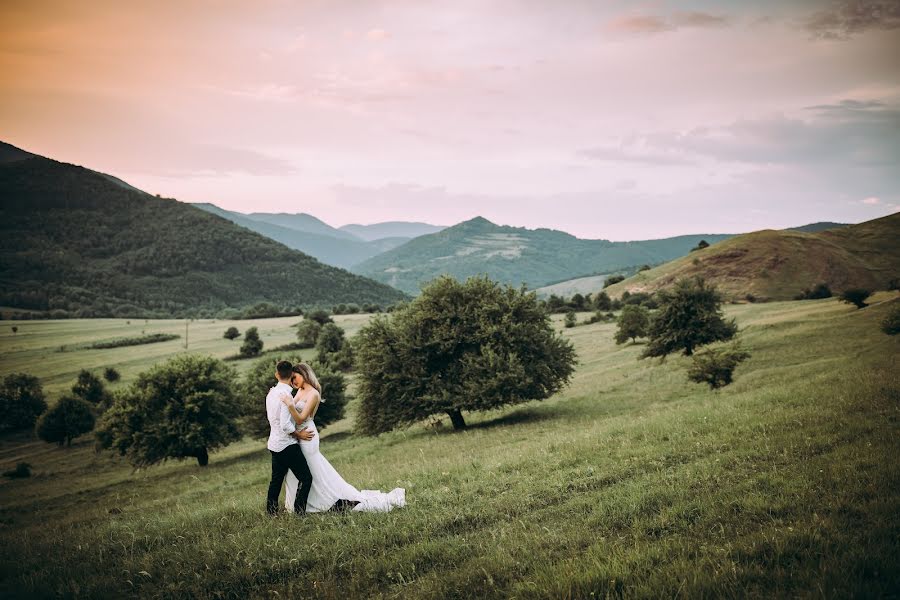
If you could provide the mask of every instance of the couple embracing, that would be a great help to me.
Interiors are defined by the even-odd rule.
[[[405,489],[397,488],[387,493],[371,490],[358,490],[346,482],[319,451],[319,436],[313,419],[320,403],[326,401],[321,398],[321,387],[313,370],[305,362],[294,365],[287,361],[281,361],[276,364],[275,376],[278,382],[269,392],[266,398],[267,415],[271,430],[267,446],[272,456],[272,475],[268,490],[266,509],[271,516],[278,512],[278,501],[283,481],[286,486],[285,504],[288,511],[299,513],[348,510],[371,512],[385,512],[405,505]],[[297,389],[296,396],[292,396],[292,389]]]

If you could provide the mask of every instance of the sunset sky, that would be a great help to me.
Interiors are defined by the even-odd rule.
[[[148,192],[240,211],[308,212],[335,226],[405,219],[448,225],[479,215],[501,224],[561,229],[582,237],[630,240],[694,233],[734,233],[823,221],[860,222],[898,211],[900,197],[900,1],[631,2],[571,0],[386,1],[184,0],[178,2],[1,0],[0,5],[0,139],[36,153],[111,173]]]

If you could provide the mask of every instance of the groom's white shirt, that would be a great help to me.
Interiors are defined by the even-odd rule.
[[[297,439],[290,435],[297,429],[288,408],[282,403],[281,398],[284,394],[291,394],[291,386],[280,381],[275,387],[271,388],[266,398],[266,405],[267,415],[271,430],[267,445],[268,449],[275,452],[281,452],[290,445],[298,443]]]

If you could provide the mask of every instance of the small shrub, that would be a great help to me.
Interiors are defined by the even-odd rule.
[[[650,270],[651,268],[649,265],[645,264],[638,269],[638,272],[647,271],[645,270]]]
[[[883,332],[889,335],[895,335],[900,333],[900,303],[895,302],[892,308],[881,323],[881,328]]]
[[[237,338],[241,335],[239,331],[236,327],[232,326],[227,329],[226,330],[223,335],[223,339],[233,340]]]
[[[119,372],[115,368],[111,367],[107,367],[104,371],[104,378],[107,382],[112,383],[118,381],[121,377]]]
[[[7,478],[25,478],[30,477],[32,473],[30,464],[25,462],[21,462],[16,465],[15,469],[4,472],[3,476]]]
[[[818,284],[812,288],[804,289],[801,293],[793,298],[796,300],[823,299],[832,297],[832,292],[827,284],[823,282]]]
[[[566,328],[571,328],[576,326],[577,323],[575,311],[568,311],[564,319],[564,324]]]
[[[853,289],[848,289],[843,292],[840,297],[841,301],[854,305],[858,308],[862,308],[868,306],[865,301],[873,293],[869,290],[857,288],[851,288]]]
[[[709,247],[709,243],[704,240],[700,240],[697,246],[691,249],[690,252],[692,252],[703,249]]]
[[[316,310],[312,312],[307,314],[305,318],[315,321],[324,326],[325,324],[334,322],[333,320],[326,310]]]
[[[92,343],[89,347],[91,349],[107,349],[154,343],[168,341],[180,338],[181,336],[177,334],[167,334],[157,333],[131,338],[122,338],[111,340]]]
[[[739,349],[736,345],[731,347],[704,350],[694,355],[692,363],[688,370],[688,379],[697,383],[707,383],[711,389],[717,389],[732,383],[734,370],[740,362],[750,357],[749,353]]]

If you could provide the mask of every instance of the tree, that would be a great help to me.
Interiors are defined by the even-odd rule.
[[[307,314],[305,318],[315,321],[324,326],[325,324],[334,322],[333,320],[326,310],[316,310],[312,312]]]
[[[698,383],[707,383],[711,389],[717,389],[730,384],[733,379],[733,371],[740,362],[750,357],[749,353],[739,349],[737,345],[727,348],[713,348],[707,349],[694,355],[692,363],[688,370],[688,378],[692,381]]]
[[[18,327],[16,326],[12,326],[11,329],[14,335],[16,335],[18,331]]]
[[[322,328],[320,332],[316,343],[317,357],[318,362],[328,362],[330,354],[336,353],[341,350],[345,342],[343,329],[333,323],[327,323]]]
[[[571,308],[577,311],[586,309],[586,301],[583,295],[579,293],[575,293],[571,298],[570,303],[569,302]]]
[[[297,334],[298,342],[301,348],[311,348],[315,346],[322,328],[322,325],[316,321],[307,317],[297,325]]]
[[[868,306],[865,301],[872,293],[870,290],[855,288],[844,290],[840,297],[843,302],[854,304],[859,309]]]
[[[618,328],[614,338],[617,345],[625,342],[630,338],[634,343],[638,337],[643,337],[647,336],[650,324],[650,314],[648,309],[643,306],[636,304],[626,304],[623,308],[617,322]]]
[[[597,311],[609,311],[612,307],[611,300],[609,296],[605,291],[600,291],[594,299],[594,306]]]
[[[479,411],[551,396],[567,384],[574,369],[576,357],[573,345],[554,330],[549,316],[533,292],[501,285],[485,277],[473,277],[463,283],[444,275],[425,286],[418,297],[389,316],[378,316],[361,329],[354,342],[357,355],[359,407],[357,413],[357,428],[368,434],[376,434],[438,414],[447,413],[455,429],[466,427],[462,411]]]
[[[105,405],[110,401],[110,397],[101,379],[86,369],[82,369],[79,373],[76,382],[71,389],[75,397],[83,400],[96,407],[101,407]]]
[[[566,313],[564,320],[564,326],[567,328],[571,328],[576,326],[577,322],[576,313],[571,310]]]
[[[279,360],[287,360],[294,364],[302,361],[301,356],[296,355],[274,358],[263,358],[255,362],[246,374],[238,391],[241,416],[241,426],[246,435],[256,438],[261,438],[269,435],[270,428],[266,414],[265,399],[270,388],[276,385],[275,366]],[[322,387],[322,397],[325,401],[319,407],[314,418],[317,428],[321,429],[343,418],[347,401],[346,390],[346,381],[344,375],[328,366],[314,362],[310,364],[317,376]]]
[[[73,438],[91,431],[95,424],[95,418],[90,404],[82,399],[65,395],[51,408],[40,416],[36,424],[35,431],[39,438],[47,442],[70,446]]]
[[[118,381],[121,377],[119,372],[115,368],[111,367],[107,367],[104,371],[104,379],[108,382],[112,383]]]
[[[47,405],[41,384],[37,377],[22,373],[13,373],[5,377],[0,388],[0,431],[12,431],[33,428],[39,416],[47,409]]]
[[[247,329],[244,335],[244,342],[240,349],[241,356],[248,357],[258,356],[262,350],[263,346],[262,340],[260,339],[257,327],[252,327]]]
[[[239,331],[236,327],[232,326],[224,331],[223,337],[224,339],[233,340],[237,338],[241,335]]]
[[[892,308],[881,322],[881,328],[883,332],[889,335],[895,335],[900,333],[900,303],[895,302]]]
[[[648,335],[650,340],[641,357],[664,356],[674,352],[681,351],[689,357],[696,347],[716,341],[731,339],[737,332],[737,326],[734,320],[725,321],[720,307],[723,300],[719,292],[711,285],[706,284],[704,278],[698,276],[693,278],[684,278],[677,281],[672,291],[662,290],[658,292],[659,309],[651,323]]]
[[[141,374],[133,385],[117,395],[110,409],[104,414],[98,427],[97,436],[100,447],[114,450],[138,467],[152,465],[169,459],[196,458],[200,467],[208,464],[208,451],[227,445],[241,437],[236,422],[239,410],[235,393],[235,372],[219,359],[184,354]]]
[[[827,283],[822,282],[811,288],[807,288],[793,298],[796,300],[819,299],[832,297],[832,293]]]

